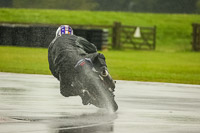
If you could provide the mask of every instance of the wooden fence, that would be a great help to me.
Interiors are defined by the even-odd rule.
[[[192,34],[193,38],[192,45],[194,51],[200,51],[200,24],[192,24],[193,28],[193,33]]]
[[[131,26],[123,25],[119,22],[114,22],[113,25],[98,25],[100,26],[94,25],[73,25],[73,24],[70,26],[77,28],[99,28],[110,29],[107,31],[109,31],[108,35],[109,35],[111,42],[110,41],[112,48],[116,49],[125,48],[127,48],[125,47],[136,49],[146,49],[155,50],[156,46],[156,27],[145,27]]]

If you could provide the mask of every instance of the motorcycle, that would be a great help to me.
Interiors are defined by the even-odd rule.
[[[75,69],[77,72],[76,76],[75,77],[75,84],[80,87],[84,95],[82,97],[81,95],[82,101],[82,103],[85,105],[92,104],[97,107],[101,108],[105,108],[108,110],[117,111],[118,107],[118,106],[114,98],[115,97],[114,93],[115,89],[115,85],[116,81],[113,81],[113,80],[105,66],[103,69],[96,65],[92,63],[91,59],[90,58],[86,58],[81,60],[75,65]]]

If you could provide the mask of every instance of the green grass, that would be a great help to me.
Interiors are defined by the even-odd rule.
[[[49,70],[48,69],[48,62],[47,53],[47,49],[39,48],[33,48],[15,47],[10,47],[0,46],[0,71],[2,72],[6,72],[23,73],[42,74],[50,74]]]
[[[54,24],[74,24],[97,25],[112,25],[114,21],[118,21],[123,22],[121,23],[125,25],[148,26],[157,26],[157,46],[156,50],[159,51],[191,51],[191,44],[192,38],[191,34],[192,32],[192,28],[191,24],[200,22],[200,15],[184,14],[162,14],[142,13],[120,12],[114,12],[92,11],[78,11],[56,10],[41,10],[33,9],[10,9],[0,8],[0,22],[23,23],[31,23]]]
[[[129,50],[123,51],[114,51],[104,51],[102,52],[106,57],[107,64],[110,72],[114,79],[144,81],[164,82],[179,83],[196,84],[200,84],[200,53],[194,52],[170,52],[138,51],[133,51]],[[43,48],[34,48],[12,47],[0,46],[0,71],[3,72],[27,73],[40,74],[50,74],[48,67],[47,53],[47,49]]]
[[[10,9],[0,8],[0,23],[6,22],[13,23],[18,23],[61,24],[72,24],[95,25],[112,25],[114,21],[120,21],[123,25],[146,26],[157,26],[157,42],[156,51],[137,51],[133,50],[115,51],[104,51],[101,53],[105,54],[110,72],[114,79],[145,81],[170,82],[177,83],[200,84],[200,53],[191,52],[192,32],[192,28],[191,23],[200,23],[200,15],[184,14],[162,14],[142,13],[120,12],[84,11],[51,10],[23,9]],[[29,73],[38,74],[51,74],[48,68],[47,49],[43,48],[24,48],[0,46],[0,71],[3,72]]]

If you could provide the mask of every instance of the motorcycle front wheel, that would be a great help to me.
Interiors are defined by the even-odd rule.
[[[90,83],[89,82],[90,86],[89,84],[88,90],[91,96],[90,97],[90,103],[96,106],[96,107],[103,108],[116,112],[118,110],[118,106],[114,98],[115,97],[113,93],[114,92],[112,92],[104,85],[100,79],[96,79],[96,81],[92,81],[93,80],[95,79],[93,78]]]

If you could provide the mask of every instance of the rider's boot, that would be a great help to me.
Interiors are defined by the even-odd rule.
[[[109,74],[107,69],[104,65],[101,69],[101,74],[103,77],[107,77]]]
[[[104,79],[104,81],[109,85],[109,89],[110,88],[112,92],[114,92],[115,86],[116,81],[113,80],[106,67],[104,65],[101,69],[101,75]]]

